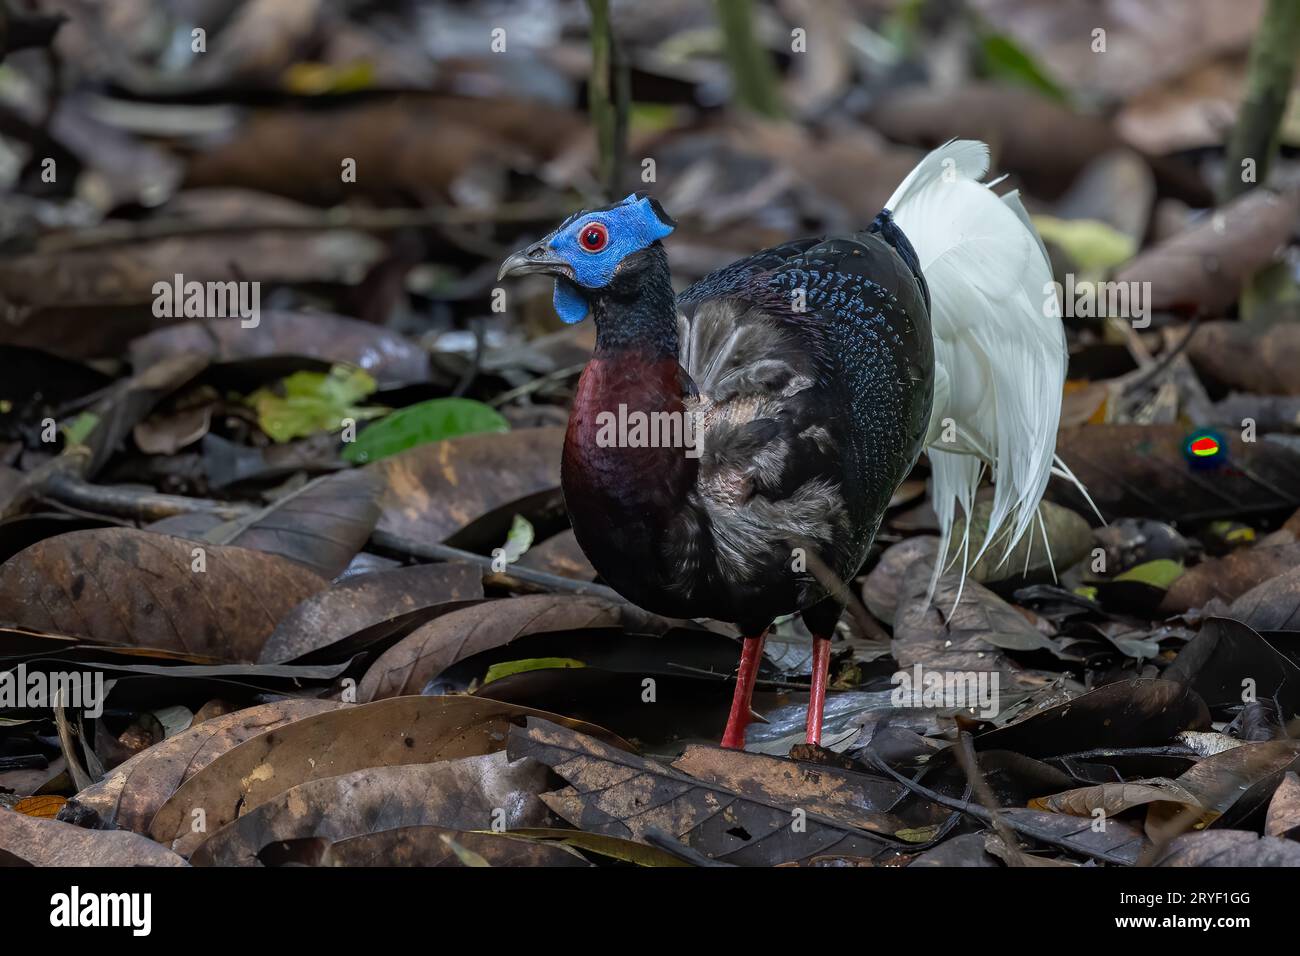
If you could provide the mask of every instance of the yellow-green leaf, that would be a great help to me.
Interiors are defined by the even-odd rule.
[[[1043,239],[1064,251],[1081,271],[1090,275],[1103,274],[1132,258],[1138,249],[1132,238],[1101,221],[1088,219],[1066,220],[1046,215],[1030,217]]]
[[[504,662],[492,665],[489,668],[483,682],[484,685],[511,675],[538,670],[555,669],[582,668],[586,666],[584,662],[575,659],[558,657],[547,657]]]
[[[386,413],[386,408],[375,406],[359,406],[357,402],[376,391],[376,381],[365,370],[345,365],[334,365],[328,374],[304,371],[295,373],[282,380],[276,387],[259,389],[247,397],[246,402],[257,411],[259,427],[277,443],[341,429],[348,419],[356,421],[377,417]]]
[[[1169,559],[1157,559],[1136,566],[1116,576],[1115,581],[1133,581],[1165,590],[1184,572],[1184,567],[1180,562]]]

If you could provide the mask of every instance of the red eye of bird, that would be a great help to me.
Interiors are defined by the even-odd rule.
[[[598,222],[593,222],[586,225],[580,233],[580,244],[585,251],[595,253],[604,249],[608,241],[608,233],[606,227]]]

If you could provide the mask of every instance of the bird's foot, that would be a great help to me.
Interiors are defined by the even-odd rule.
[[[807,713],[806,732],[806,742],[811,745],[820,746],[830,659],[830,637],[813,636],[812,681]]]
[[[746,727],[754,717],[751,701],[761,660],[766,630],[756,636],[744,638],[733,701],[721,744],[724,749],[744,749]]]

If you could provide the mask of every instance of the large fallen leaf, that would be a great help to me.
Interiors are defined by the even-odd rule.
[[[179,786],[222,754],[248,739],[299,719],[347,706],[334,701],[286,699],[213,717],[157,743],[111,770],[105,778],[75,795],[60,814],[60,819],[85,827],[100,829],[123,829],[145,834],[156,812]]]
[[[1264,267],[1278,260],[1279,250],[1284,249],[1300,213],[1300,189],[1277,195],[1264,187],[1251,190],[1206,217],[1199,219],[1183,232],[1139,254],[1114,274],[1114,282],[1150,283],[1146,306],[1155,310],[1183,309],[1216,316],[1237,301],[1247,280]]]
[[[1151,805],[1147,822],[1147,832],[1155,841],[1180,813],[1190,813],[1190,823],[1199,829],[1213,822],[1225,813],[1255,785],[1280,774],[1295,762],[1300,751],[1300,741],[1270,741],[1244,744],[1204,759],[1173,780],[1158,778],[1100,785],[1070,790],[1031,801],[1030,807],[1090,818],[1099,810],[1109,817],[1141,805]]]
[[[1000,814],[1015,828],[1016,832],[1084,856],[1122,865],[1136,865],[1146,844],[1140,830],[1121,821],[1108,820],[1103,828],[1098,829],[1093,820],[1084,820],[1029,808],[1008,807],[1000,810]]]
[[[1272,796],[1267,812],[1264,829],[1267,836],[1300,838],[1300,779],[1294,771],[1288,771]]]
[[[381,475],[387,487],[381,498],[382,512],[377,529],[417,541],[440,543],[476,519],[511,501],[559,487],[559,463],[564,431],[558,428],[520,429],[507,433],[470,435],[416,447],[365,467]]]
[[[280,556],[229,546],[205,544],[125,527],[70,532],[32,545],[0,566],[0,615],[34,629],[81,636],[93,641],[182,651],[230,661],[256,661],[263,643],[281,619],[303,599],[327,586],[322,578],[298,564]]]
[[[426,824],[389,828],[329,842],[318,837],[309,839],[311,854],[307,856],[295,854],[294,862],[305,862],[311,865],[343,867],[413,867],[462,866],[458,849],[475,855],[491,866],[562,867],[578,867],[590,865],[579,855],[567,849],[559,841],[550,843],[522,838],[506,833],[464,831]]]
[[[1300,566],[1257,585],[1236,599],[1229,608],[1228,615],[1260,631],[1300,630]]]
[[[893,781],[843,769],[796,762],[766,755],[699,745],[690,745],[671,767],[699,781],[719,786],[740,794],[761,794],[763,799],[814,812],[841,824],[892,836],[912,825],[890,811],[906,793],[903,787]]]
[[[1170,586],[1160,607],[1161,614],[1171,615],[1202,607],[1215,597],[1226,603],[1231,603],[1252,589],[1300,565],[1300,542],[1271,547],[1259,546],[1240,549],[1218,558],[1210,558],[1187,570]]]
[[[515,166],[526,157],[545,159],[579,139],[584,126],[580,114],[531,99],[404,95],[344,104],[330,109],[262,109],[251,112],[234,136],[191,158],[187,168],[188,186],[241,186],[329,207],[362,197],[384,204],[403,196],[431,203],[445,196],[453,182],[469,169]],[[338,157],[355,158],[358,174],[354,183],[342,181]]]
[[[166,357],[182,352],[201,353],[217,363],[272,356],[304,356],[329,362],[351,364],[369,372],[382,387],[427,381],[430,369],[427,354],[415,344],[378,325],[327,313],[263,310],[258,325],[249,329],[237,321],[187,322],[172,324],[134,340],[129,347],[133,366],[144,368]]]
[[[380,513],[377,498],[381,488],[374,475],[352,471],[322,477],[279,499],[261,511],[214,527],[203,535],[204,540],[223,545],[232,545],[283,556],[300,564],[331,580],[343,571],[368,540]]]
[[[505,748],[507,728],[528,715],[566,720],[538,711],[479,697],[402,697],[309,716],[264,735],[250,739],[217,758],[209,766],[183,783],[158,811],[149,829],[154,838],[188,854],[204,837],[262,803],[303,782],[368,768],[429,763],[494,752]],[[573,721],[576,726],[626,746],[619,738],[591,725]],[[192,830],[191,812],[203,809],[205,831]]]
[[[1237,432],[1224,435],[1229,446],[1227,466],[1211,472],[1193,470],[1188,464],[1183,449],[1190,430],[1178,425],[1151,426],[1107,424],[1062,430],[1058,436],[1057,453],[1076,474],[1107,521],[1120,516],[1155,518],[1180,524],[1294,508],[1300,503],[1300,454],[1269,441],[1243,442]],[[1089,507],[1066,481],[1049,484],[1049,495],[1082,512]]]
[[[273,843],[319,837],[331,842],[397,828],[430,825],[460,830],[542,826],[549,814],[538,796],[549,784],[546,766],[529,759],[510,761],[502,752],[428,763],[368,767],[339,775],[307,780],[258,804],[215,832],[191,854],[194,866],[258,866],[258,854]]]
[[[758,792],[739,794],[724,786],[697,780],[653,761],[617,749],[592,738],[544,720],[529,719],[527,728],[511,728],[508,753],[513,757],[531,757],[553,769],[571,785],[567,789],[541,795],[544,802],[569,823],[583,830],[646,842],[647,831],[656,828],[708,857],[738,864],[765,865],[795,861],[832,853],[849,856],[876,856],[889,851],[889,844],[866,830],[842,825],[816,812]]]
[[[1201,822],[1217,820],[1217,827],[1228,828],[1240,824],[1244,818],[1264,808],[1288,769],[1295,770],[1300,759],[1300,741],[1289,739],[1247,742],[1199,761],[1177,778],[1178,783],[1192,793],[1207,813]],[[1164,807],[1160,813],[1153,807],[1147,822],[1147,830],[1155,840],[1181,822]]]
[[[597,628],[617,628],[632,624],[637,618],[629,616],[629,607],[600,598],[575,595],[539,594],[486,602],[450,612],[423,625],[382,654],[367,671],[358,688],[358,699],[362,701],[420,693],[430,680],[458,661],[483,651],[493,649],[530,634]]]
[[[1154,860],[1152,865],[1171,867],[1300,867],[1300,843],[1271,836],[1262,836],[1250,831],[1213,829],[1201,832],[1185,834],[1172,840]]]
[[[1199,371],[1209,379],[1222,385],[1256,394],[1293,396],[1300,395],[1300,378],[1294,371],[1300,363],[1300,323],[1283,321],[1273,323],[1229,321],[1204,322],[1193,336],[1188,346],[1188,355]],[[1243,425],[1238,418],[1233,424],[1239,429]]]
[[[933,847],[920,853],[907,864],[908,867],[923,868],[933,867],[938,868],[960,867],[965,868],[992,868],[998,865],[995,859],[986,849],[986,840],[984,834],[974,833],[965,833],[947,839]]]
[[[6,258],[0,265],[0,300],[19,306],[42,308],[79,306],[144,305],[155,302],[154,285],[180,274],[186,282],[359,282],[368,267],[382,255],[383,245],[372,236],[349,230],[331,230],[316,232],[268,229],[240,235],[177,236],[82,250],[25,254]]]
[[[1180,806],[1199,807],[1194,796],[1171,779],[1154,779],[1111,783],[1069,790],[1030,801],[1030,808],[1083,817],[1093,817],[1098,814],[1113,817],[1137,806],[1168,801]]]
[[[483,597],[482,572],[478,566],[466,563],[420,565],[377,572],[351,577],[309,597],[287,614],[264,644],[260,657],[261,662],[287,662],[334,645],[388,622],[413,626],[410,621],[423,622],[420,612],[435,614],[439,605],[478,600]],[[350,645],[337,650],[348,655],[361,648]]]
[[[34,866],[78,867],[187,866],[186,862],[178,855],[141,835],[123,831],[86,830],[63,822],[24,815],[5,808],[0,808],[0,851]]]
[[[1140,679],[1107,684],[1058,705],[1034,712],[1021,719],[978,735],[974,743],[979,750],[1004,749],[1034,757],[1045,757],[1095,749],[1101,741],[1111,748],[1161,745],[1167,743],[1179,730],[1206,730],[1211,722],[1204,701],[1183,685],[1172,681]]]
[[[1173,664],[1163,672],[1164,679],[1181,682],[1192,689],[1218,714],[1226,717],[1248,700],[1276,700],[1288,717],[1300,712],[1300,668],[1249,626],[1236,619],[1215,617],[1204,621],[1200,631],[1179,653]]]

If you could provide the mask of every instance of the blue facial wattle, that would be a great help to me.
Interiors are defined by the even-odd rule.
[[[669,235],[674,227],[660,219],[648,198],[633,194],[618,205],[606,210],[580,214],[564,224],[547,241],[548,246],[567,261],[574,270],[574,281],[557,279],[553,301],[557,312],[565,323],[576,323],[587,316],[588,305],[581,288],[596,289],[608,284],[622,261],[628,256]],[[598,252],[590,252],[580,245],[580,236],[595,221],[605,226],[608,237],[607,245]]]
[[[554,307],[561,320],[567,324],[577,323],[585,319],[589,311],[589,306],[587,300],[578,287],[568,280],[563,278],[556,278],[553,300]]]

